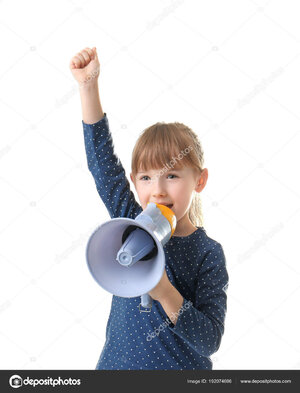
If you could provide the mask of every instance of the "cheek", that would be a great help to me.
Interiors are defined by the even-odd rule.
[[[148,192],[147,187],[138,187],[140,186],[136,187],[136,190],[139,198],[142,203],[143,203],[143,201],[147,199],[149,194],[149,190]]]
[[[172,193],[178,202],[185,204],[188,204],[191,200],[193,196],[192,191],[189,184],[183,183],[179,184],[178,184],[172,188]]]
[[[173,195],[177,195],[179,199],[182,198],[184,198],[185,194],[187,194],[188,189],[186,184],[184,183],[179,182],[177,183],[172,185],[172,187],[170,187],[170,191]]]

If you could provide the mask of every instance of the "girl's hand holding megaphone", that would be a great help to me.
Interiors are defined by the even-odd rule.
[[[167,298],[172,290],[173,286],[169,280],[165,269],[162,277],[159,283],[150,291],[148,293],[152,298],[152,299],[160,301],[161,299],[163,302],[163,299]]]
[[[176,314],[181,307],[183,303],[184,299],[178,291],[172,284],[169,280],[165,269],[163,275],[158,284],[150,291],[148,293],[153,299],[159,301],[164,309],[164,310],[175,326],[178,318],[178,314]]]

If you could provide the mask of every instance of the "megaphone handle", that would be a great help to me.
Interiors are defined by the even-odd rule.
[[[141,310],[141,309],[139,306],[140,311],[149,312],[151,311],[152,304],[152,300],[151,296],[147,294],[143,294],[142,296],[141,294],[141,300],[140,307],[141,305],[144,309],[145,308],[149,310]]]

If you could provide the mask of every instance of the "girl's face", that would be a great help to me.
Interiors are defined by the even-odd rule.
[[[190,167],[184,167],[182,168],[165,172],[158,170],[152,170],[144,172],[138,172],[135,178],[130,174],[131,179],[134,183],[143,211],[147,206],[147,202],[153,202],[169,206],[176,216],[178,228],[179,220],[183,220],[182,224],[184,224],[191,227],[191,223],[187,217],[188,210],[191,204],[193,197],[193,191],[200,192],[205,186],[207,179],[207,171],[206,167],[202,172],[201,175],[196,173],[194,169]]]

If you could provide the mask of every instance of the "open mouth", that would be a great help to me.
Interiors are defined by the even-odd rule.
[[[172,209],[173,205],[173,204],[157,203],[159,204],[167,207],[171,209]]]

